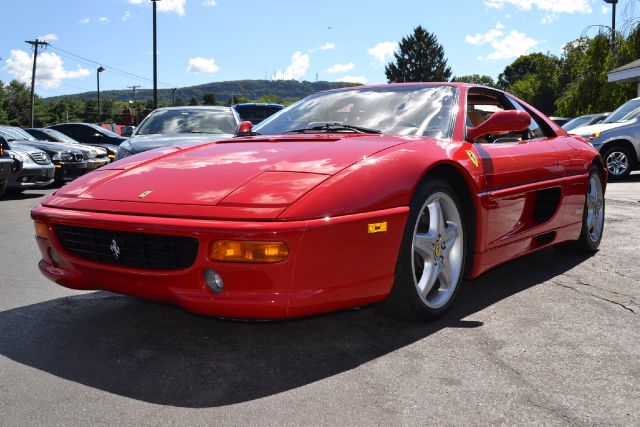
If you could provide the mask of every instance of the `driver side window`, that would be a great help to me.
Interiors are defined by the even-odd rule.
[[[495,112],[514,109],[514,107],[502,94],[485,89],[475,90],[473,88],[468,91],[467,100],[466,123],[467,128],[472,127],[476,127],[492,116]],[[473,142],[480,143],[511,142],[517,142],[522,140],[522,135],[519,133],[515,134],[511,133],[507,134],[490,134],[478,138]]]

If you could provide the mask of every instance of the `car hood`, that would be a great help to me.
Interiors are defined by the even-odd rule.
[[[15,140],[12,147],[20,144],[25,145],[45,151],[49,153],[68,152],[81,151],[64,144],[41,141],[21,140]]]
[[[380,151],[405,143],[415,137],[349,134],[351,135],[295,135],[269,138],[261,137],[241,138],[187,147],[169,147],[123,159],[104,167],[61,188],[54,197],[43,202],[47,205],[90,210],[127,212],[139,214],[160,215],[165,211],[172,216],[223,217],[227,214],[234,218],[239,218],[238,211],[250,209],[258,217],[273,217],[311,189],[342,170]],[[225,215],[217,212],[207,216],[189,206],[226,207]],[[60,200],[73,197],[74,201]],[[192,215],[196,210],[201,214]]]
[[[19,143],[15,141],[10,141],[9,144],[11,148],[10,151],[11,151],[28,154],[34,154],[41,153],[44,151],[33,147],[29,145]]]
[[[611,129],[630,124],[630,122],[625,122],[602,123],[580,127],[570,131],[567,133],[583,136],[589,136],[595,134],[593,133],[602,132]]]
[[[125,142],[131,149],[132,153],[138,153],[158,148],[193,143],[197,143],[215,141],[231,138],[234,135],[228,134],[175,134],[171,135],[145,135],[133,136]]]

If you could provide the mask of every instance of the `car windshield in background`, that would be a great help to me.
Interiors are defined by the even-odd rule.
[[[640,111],[640,99],[634,99],[627,102],[622,105],[606,118],[602,123],[611,123],[622,122],[630,120],[636,117]]]
[[[54,129],[44,129],[43,132],[57,139],[59,142],[75,144],[78,144],[78,141],[77,141],[58,131]]]
[[[220,134],[231,134],[235,133],[236,121],[231,111],[202,110],[190,109],[179,110],[171,109],[169,110],[159,110],[151,114],[140,126],[135,135],[199,133]]]
[[[453,107],[458,93],[455,87],[440,85],[412,85],[406,86],[359,88],[318,93],[308,97],[284,109],[268,118],[254,129],[257,133],[271,135],[298,132],[374,132],[407,135],[421,135],[442,138],[451,138],[453,124]]]
[[[583,116],[577,117],[569,121],[560,127],[566,131],[572,130],[585,124],[589,122],[594,116],[590,115],[585,115],[587,116]]]
[[[234,108],[240,117],[244,121],[250,121],[254,124],[260,123],[262,121],[277,112],[281,110],[283,107],[279,105],[236,105]]]

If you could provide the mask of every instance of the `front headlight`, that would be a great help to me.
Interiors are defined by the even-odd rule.
[[[53,161],[66,161],[73,160],[73,156],[71,153],[61,152],[63,153],[58,152],[60,153],[56,153],[52,158]]]
[[[601,132],[596,132],[592,134],[586,136],[587,141],[590,142],[594,139],[600,136],[601,134]]]
[[[117,153],[116,160],[119,160],[125,158],[134,154],[133,152],[121,146],[118,149]]]
[[[13,158],[23,162],[24,163],[33,163],[32,159],[27,154],[13,151],[10,154],[12,157]]]

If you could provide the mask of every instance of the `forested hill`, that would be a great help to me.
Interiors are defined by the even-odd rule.
[[[226,103],[232,95],[239,96],[252,100],[258,99],[264,96],[270,95],[284,99],[297,99],[319,91],[356,85],[352,83],[332,82],[323,81],[315,82],[291,80],[240,80],[234,81],[214,82],[196,86],[178,88],[175,95],[177,99],[181,98],[186,104],[193,96],[200,102],[206,94],[214,94],[217,102]],[[122,101],[126,102],[133,99],[133,92],[128,88],[127,90],[113,90],[101,91],[101,98],[105,100]],[[144,101],[153,98],[152,89],[139,87],[136,91],[136,101]],[[158,102],[172,102],[172,90],[158,87]],[[72,95],[66,95],[65,98],[75,98],[87,101],[95,99],[97,92],[86,92]],[[48,101],[55,101],[61,96],[47,98]]]

